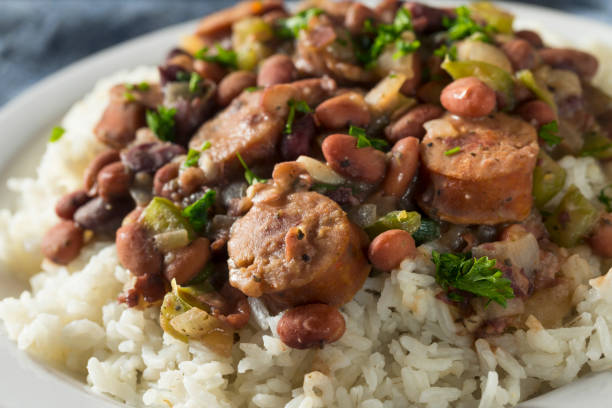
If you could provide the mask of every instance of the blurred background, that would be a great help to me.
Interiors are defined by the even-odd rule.
[[[0,88],[0,107],[24,89],[57,70],[81,58],[117,43],[166,26],[199,17],[238,2],[235,0],[0,0],[0,77],[2,81]],[[550,7],[600,20],[612,25],[612,0],[536,0],[522,2]]]

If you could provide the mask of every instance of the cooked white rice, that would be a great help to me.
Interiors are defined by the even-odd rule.
[[[414,261],[407,260],[389,275],[369,278],[361,291],[342,310],[348,328],[341,340],[320,350],[296,350],[286,347],[275,334],[276,318],[265,316],[254,301],[255,316],[241,334],[231,358],[221,359],[196,341],[186,345],[161,332],[158,321],[159,308],[137,311],[117,302],[117,297],[130,274],[118,264],[114,245],[98,243],[86,248],[75,262],[66,268],[43,262],[42,271],[30,279],[32,290],[0,302],[0,314],[9,335],[21,349],[83,375],[94,392],[103,393],[134,406],[167,407],[274,407],[302,408],[325,407],[498,407],[514,405],[531,396],[573,381],[579,373],[612,369],[612,273],[599,277],[599,261],[586,246],[575,249],[562,268],[562,274],[579,283],[573,297],[579,314],[567,328],[545,330],[535,318],[528,319],[528,328],[489,341],[480,338],[474,345],[463,335],[465,328],[455,322],[447,305],[437,299],[432,265],[428,260],[428,248],[420,247],[421,255]],[[80,184],[83,167],[100,148],[91,131],[107,101],[107,90],[115,83],[156,79],[154,68],[141,68],[100,81],[92,93],[72,108],[61,124],[67,131],[60,141],[48,146],[35,179],[10,180],[9,185],[20,197],[18,212],[0,211],[0,258],[7,268],[28,276],[39,270],[41,233],[56,221],[50,203]],[[561,163],[569,172],[568,178],[590,198],[604,179],[598,164],[588,159],[565,158]]]

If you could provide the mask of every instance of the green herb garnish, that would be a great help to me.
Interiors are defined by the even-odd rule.
[[[63,136],[65,132],[64,128],[59,126],[55,126],[52,130],[49,138],[49,142],[53,143],[59,140]]]
[[[196,72],[192,72],[189,81],[189,91],[192,93],[196,93],[199,89],[200,85],[202,81],[202,77]]]
[[[213,275],[214,271],[214,265],[209,261],[206,265],[197,275],[184,285],[188,287],[198,285],[204,283]]]
[[[349,135],[357,138],[357,148],[373,147],[373,148],[384,151],[384,149],[388,146],[388,142],[383,139],[375,138],[368,136],[365,129],[355,126],[351,125],[349,129]]]
[[[545,124],[541,126],[538,132],[538,136],[543,140],[550,146],[555,146],[562,142],[562,138],[558,134],[558,125],[557,121],[552,121],[552,122]]]
[[[297,38],[300,31],[307,28],[309,20],[314,17],[324,13],[323,9],[317,8],[313,8],[304,10],[286,19],[279,19],[277,23],[278,25],[278,35],[283,38]]]
[[[297,111],[304,113],[311,113],[312,110],[305,101],[297,101],[291,100],[288,102],[289,110],[287,121],[285,127],[285,131],[284,129],[285,134],[291,134],[293,130],[292,128],[295,117]]]
[[[183,166],[184,167],[193,167],[197,166],[201,153],[202,152],[210,148],[211,147],[211,143],[209,141],[205,141],[200,150],[198,150],[190,148],[187,154],[186,160],[184,161]]]
[[[195,53],[194,57],[197,59],[220,64],[220,65],[234,69],[238,69],[238,61],[236,52],[232,50],[228,50],[224,48],[220,45],[216,44],[217,53],[213,55],[209,55],[209,48],[205,47]]]
[[[612,196],[606,194],[606,190],[611,189],[612,189],[612,185],[608,185],[602,189],[601,190],[597,198],[601,203],[605,205],[607,213],[608,212],[612,212]]]
[[[148,82],[144,81],[138,84],[138,89],[141,91],[148,91],[150,88],[150,86]]]
[[[150,110],[146,112],[146,121],[147,125],[161,141],[172,141],[174,137],[175,125],[175,121],[174,117],[176,113],[176,108],[167,108],[160,105],[156,111]]]
[[[441,254],[434,250],[432,253],[432,260],[436,267],[435,279],[438,284],[446,291],[450,289],[456,289],[472,293],[478,296],[488,298],[489,302],[494,301],[504,307],[506,307],[507,299],[515,298],[510,279],[503,278],[501,270],[495,267],[496,263],[496,259],[489,259],[485,256],[480,258],[475,258],[468,254],[457,254],[447,253]],[[463,299],[461,295],[456,293],[452,293],[451,300],[459,301]]]
[[[210,208],[214,205],[216,196],[215,190],[206,190],[206,193],[198,200],[184,209],[183,208],[182,214],[190,223],[197,232],[202,232],[208,223],[208,213]]]
[[[448,59],[452,61],[456,61],[457,59],[457,48],[454,44],[450,47],[446,47],[448,46],[443,44],[438,48],[434,51],[434,55],[435,55],[443,59],[447,57],[448,57]]]
[[[461,151],[461,147],[457,146],[456,147],[446,150],[444,153],[445,156],[451,156],[460,152]]]
[[[393,59],[398,59],[410,53],[412,53],[419,49],[421,42],[418,40],[411,41],[407,41],[402,39],[398,39],[395,44],[397,51],[393,55]]]
[[[264,179],[258,178],[249,168],[241,156],[240,153],[236,153],[236,156],[245,170],[244,175],[244,176],[246,180],[249,185],[252,185],[256,183],[264,183],[268,180]]]
[[[471,18],[470,11],[466,6],[461,6],[456,9],[457,18],[453,20],[445,16],[443,19],[443,24],[446,29],[450,40],[460,40],[475,34],[474,39],[485,42],[492,42],[491,35],[495,33],[495,28],[490,25],[483,26],[479,24]]]
[[[245,87],[245,91],[250,93],[255,92],[259,90],[263,89],[263,87],[257,86],[251,86],[246,88]]]

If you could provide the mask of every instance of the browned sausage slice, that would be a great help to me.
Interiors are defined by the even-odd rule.
[[[273,203],[257,202],[246,215],[233,224],[228,244],[230,284],[248,295],[257,297],[265,295],[266,300],[285,307],[309,303],[323,303],[338,307],[350,300],[363,284],[370,270],[362,249],[365,243],[357,227],[349,221],[345,212],[332,200],[315,192],[297,192],[287,196],[284,201]]]
[[[539,150],[535,128],[521,120],[499,113],[489,117],[478,119],[460,118],[449,114],[427,124],[427,133],[421,144],[421,155],[423,176],[422,189],[418,197],[419,204],[430,215],[456,224],[497,224],[502,222],[521,221],[529,215],[532,205],[532,175]]]
[[[209,15],[201,20],[196,30],[196,34],[202,36],[216,36],[226,31],[229,31],[233,23],[250,16],[261,15],[269,11],[283,8],[283,0],[258,0],[256,1],[249,1],[241,2],[234,6]]]

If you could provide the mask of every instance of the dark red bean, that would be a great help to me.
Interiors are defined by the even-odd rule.
[[[425,134],[424,123],[442,116],[444,110],[438,106],[430,104],[423,104],[415,107],[405,114],[398,120],[385,128],[385,134],[387,139],[393,143],[405,137],[412,136],[421,139]]]
[[[197,274],[203,270],[210,258],[210,241],[206,238],[199,237],[185,247],[171,251],[170,261],[165,266],[164,275],[169,282],[174,278],[179,285],[184,284],[194,278]]]
[[[99,154],[89,165],[86,169],[84,173],[84,186],[87,191],[90,191],[95,185],[98,173],[101,169],[107,165],[120,160],[120,156],[118,150],[108,150]]]
[[[132,180],[132,175],[122,162],[116,162],[108,165],[101,169],[97,176],[97,190],[99,195],[106,200],[109,201],[115,198],[128,195]]]
[[[589,79],[594,76],[598,69],[598,59],[591,54],[581,51],[573,49],[557,48],[544,48],[539,51],[539,54],[543,61],[545,63],[555,68],[564,69],[573,71],[583,78]]]
[[[109,202],[100,197],[96,197],[82,206],[75,212],[74,217],[75,222],[82,228],[87,230],[91,230],[98,234],[110,234],[114,235],[115,231],[120,227],[123,219],[135,206],[134,201],[129,197],[125,197],[118,199]]]
[[[117,230],[116,239],[116,247],[118,256],[120,263],[134,275],[139,276],[147,274],[160,274],[162,269],[163,260],[163,256],[157,249],[154,241],[145,226],[137,222],[133,222],[123,226]]]
[[[73,221],[63,220],[48,230],[41,241],[41,251],[46,258],[57,264],[64,265],[68,264],[78,256],[84,244],[83,232]]]
[[[281,141],[280,149],[283,160],[291,161],[296,159],[301,155],[307,155],[310,153],[312,140],[314,139],[316,132],[316,125],[312,114],[308,114],[295,120],[293,124],[291,134],[285,135]]]
[[[56,204],[55,209],[56,214],[61,218],[68,220],[72,220],[74,214],[77,209],[91,199],[86,190],[78,190],[71,193],[65,195],[60,198]]]
[[[537,64],[539,56],[533,46],[528,41],[521,39],[513,39],[500,46],[510,61],[514,70],[532,69]]]
[[[556,116],[554,110],[546,103],[540,100],[534,100],[521,104],[517,109],[517,113],[526,121],[532,124],[536,127],[538,127],[556,120]]]
[[[545,45],[544,44],[540,36],[536,32],[529,30],[520,30],[516,32],[515,31],[515,36],[521,39],[528,41],[533,47],[537,48],[541,48]]]
[[[283,314],[277,326],[277,331],[280,338],[287,346],[298,349],[305,349],[315,347],[321,347],[325,344],[330,344],[340,339],[346,330],[345,322],[343,317],[336,308],[323,304],[309,304],[290,309]]]
[[[121,153],[121,158],[124,164],[134,173],[143,172],[152,174],[175,157],[186,153],[185,149],[181,146],[171,143],[163,143],[154,142],[150,143],[145,143],[136,145],[126,150]]]

